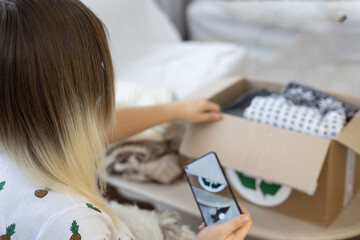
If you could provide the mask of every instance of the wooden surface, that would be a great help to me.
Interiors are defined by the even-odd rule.
[[[354,237],[360,235],[360,193],[358,193],[351,202],[335,220],[329,227],[323,227],[306,222],[266,209],[255,206],[244,201],[240,201],[240,204],[245,206],[250,212],[253,218],[254,224],[249,234],[249,236],[261,239],[275,239],[280,240],[284,239],[289,240],[289,239],[296,240],[302,239],[307,240],[320,240],[343,239]],[[151,183],[139,183],[127,181],[117,177],[109,177],[108,182],[114,185],[123,191],[131,193],[145,199],[156,201],[192,215],[199,217],[200,215],[199,211],[187,182],[182,181],[169,185],[162,185]]]

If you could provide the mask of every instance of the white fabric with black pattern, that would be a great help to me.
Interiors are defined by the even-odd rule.
[[[359,110],[352,106],[332,96],[305,85],[293,82],[290,82],[283,87],[281,94],[283,96],[288,100],[292,101],[294,104],[299,105],[310,107],[314,107],[318,109],[322,114],[326,114],[328,112],[336,110],[343,110],[346,115],[347,121],[350,121],[356,114]]]
[[[346,116],[344,108],[328,111],[323,115],[320,110],[316,108],[296,105],[290,101],[286,100],[286,98],[278,95],[270,95],[272,96],[260,97],[255,97],[248,108],[244,111],[244,118],[254,121],[302,133],[325,138],[334,138],[342,129],[346,123]]]

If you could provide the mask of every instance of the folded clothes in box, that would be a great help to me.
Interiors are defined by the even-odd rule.
[[[320,137],[329,138],[334,138],[342,129],[356,114],[358,110],[350,105],[334,97],[323,92],[301,84],[290,82],[284,86],[280,94],[272,94],[265,89],[252,89],[242,94],[233,102],[222,107],[222,111],[226,113],[231,114],[262,123],[283,128],[294,131]]]
[[[360,164],[356,161],[359,157],[360,147],[358,143],[360,139],[360,114],[356,115],[356,108],[360,108],[360,98],[333,93],[325,93],[322,97],[316,96],[317,102],[314,106],[308,93],[308,100],[301,104],[297,101],[295,93],[300,89],[294,85],[287,85],[293,94],[287,95],[288,91],[281,84],[244,78],[228,78],[211,83],[193,95],[205,97],[225,107],[234,102],[241,95],[255,89],[265,89],[272,94],[253,98],[246,106],[242,113],[243,118],[225,113],[221,122],[197,124],[190,125],[187,129],[181,145],[180,152],[190,157],[197,157],[214,150],[219,156],[237,196],[244,198],[257,205],[269,207],[274,210],[323,225],[329,224],[349,202],[354,194],[360,187]],[[332,96],[332,101],[323,96]],[[264,99],[270,98],[270,103]],[[308,92],[306,88],[301,91]],[[334,100],[339,100],[340,105]]]

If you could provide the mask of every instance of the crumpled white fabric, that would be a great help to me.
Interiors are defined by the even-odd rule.
[[[116,81],[126,81],[139,82],[159,86],[166,87],[172,90],[179,99],[184,98],[193,92],[212,81],[230,76],[239,75],[244,58],[246,53],[244,48],[236,44],[218,43],[204,43],[189,42],[185,43],[178,43],[158,45],[154,45],[151,49],[147,49],[141,57],[127,61],[126,64],[117,66],[117,70]]]
[[[109,39],[115,71],[116,81],[122,81],[141,82],[150,85],[166,87],[170,88],[178,98],[183,98],[199,88],[213,80],[240,74],[240,68],[245,52],[243,47],[234,44],[218,43],[190,43],[182,41],[179,33],[167,16],[159,7],[154,0],[82,0],[104,23],[109,33]]]
[[[178,214],[174,212],[167,212],[159,213],[155,211],[144,210],[140,209],[135,205],[122,205],[112,201],[110,205],[112,209],[119,218],[123,220],[126,225],[130,227],[131,230],[134,234],[136,239],[159,240],[191,240],[195,238],[195,233],[186,225],[182,225]]]
[[[163,87],[156,87],[134,82],[116,82],[115,89],[115,100],[117,108],[124,107],[145,106],[168,103],[172,102],[176,100],[174,93],[170,89]],[[166,123],[154,126],[124,140],[124,142],[128,142],[151,141],[160,142],[168,140],[172,137],[171,130],[177,127],[171,128],[177,123]]]

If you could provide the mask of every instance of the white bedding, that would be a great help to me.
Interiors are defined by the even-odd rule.
[[[167,87],[174,91],[178,98],[182,98],[200,87],[210,81],[239,73],[239,67],[242,62],[245,52],[243,48],[233,44],[227,44],[221,43],[215,44],[187,43],[181,41],[180,35],[174,26],[153,0],[81,0],[94,11],[105,24],[109,32],[112,52],[114,62],[116,77],[116,81],[130,81],[144,83],[148,85],[161,86]]]
[[[137,45],[162,43],[177,42],[181,41],[180,35],[172,23],[153,0],[80,0],[86,5],[104,22],[110,34],[112,43],[119,45]]]
[[[240,74],[240,69],[245,53],[244,48],[234,44],[212,43],[201,43],[190,42],[184,43],[152,46],[154,47],[141,57],[128,62],[127,64],[122,64],[117,66],[117,81],[133,81],[150,84],[156,86],[162,86],[170,88],[176,94],[177,98],[182,99],[205,84],[211,81],[229,76]]]
[[[153,0],[81,0],[86,5],[102,20],[106,27],[110,36],[110,44],[114,62],[118,64],[126,64],[127,61],[139,57],[148,49],[157,44],[161,44],[176,43],[181,41],[180,34],[172,23]]]

